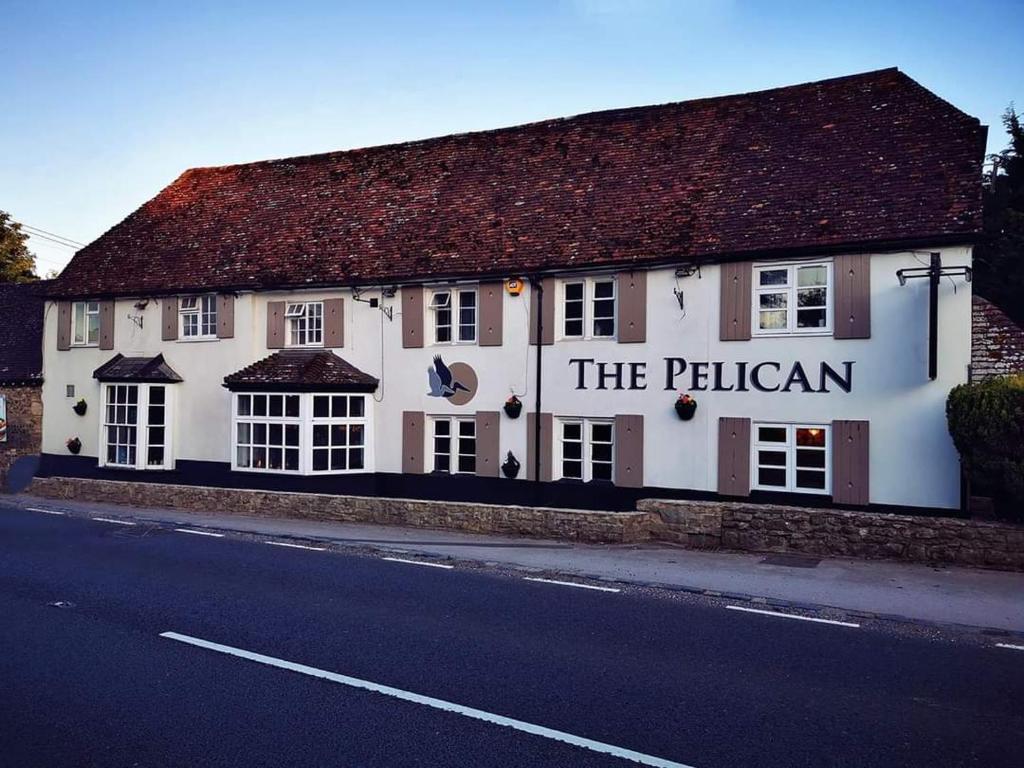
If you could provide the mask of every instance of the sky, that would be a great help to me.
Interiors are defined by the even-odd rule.
[[[0,99],[0,208],[24,224],[83,244],[97,238],[189,168],[309,154],[498,127],[597,110],[752,91],[895,66],[988,126],[990,153],[1007,145],[1000,117],[1013,100],[1024,106],[1024,0],[807,2],[780,0],[591,0],[420,2],[217,2],[0,0]],[[62,268],[75,250],[34,236],[30,241],[41,274]]]

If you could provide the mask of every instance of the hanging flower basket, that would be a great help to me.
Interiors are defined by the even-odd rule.
[[[697,401],[687,394],[682,394],[675,403],[675,409],[680,419],[684,421],[690,420],[694,417],[697,407]]]
[[[80,399],[74,404],[73,409],[76,414],[80,416],[84,416],[87,411],[87,404],[84,398]]]
[[[515,479],[518,475],[521,467],[520,463],[516,458],[511,451],[508,451],[506,460],[501,467],[503,473],[506,478]]]
[[[80,439],[78,437],[74,437],[66,440],[66,446],[70,453],[77,455],[80,451],[82,446]]]
[[[510,418],[515,419],[520,416],[522,409],[522,403],[514,394],[505,401],[503,408],[506,414]]]

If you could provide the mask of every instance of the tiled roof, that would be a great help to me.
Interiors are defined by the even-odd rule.
[[[162,354],[152,357],[126,357],[117,353],[113,358],[95,370],[93,376],[102,382],[178,383],[183,381],[182,377],[175,372],[166,362]]]
[[[986,299],[976,295],[973,297],[972,314],[972,346],[971,359],[972,379],[983,379],[1019,373],[1024,373],[1024,329],[1017,325],[1001,310]]]
[[[373,392],[377,388],[378,380],[353,366],[330,350],[282,350],[225,377],[224,386],[231,390],[334,391]]]
[[[44,298],[48,283],[43,282],[20,284],[0,284],[0,384],[38,384],[42,382],[42,336],[44,317]]]
[[[594,113],[509,128],[357,150],[187,171],[152,200],[77,254],[59,279],[56,295],[70,296],[165,293],[198,288],[225,289],[371,284],[430,277],[506,276],[547,270],[723,258],[863,245],[936,243],[971,240],[981,228],[980,178],[986,128],[894,68],[754,93]]]

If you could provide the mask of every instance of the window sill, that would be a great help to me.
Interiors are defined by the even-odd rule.
[[[180,343],[216,342],[220,340],[220,338],[216,336],[202,336],[198,337],[180,337],[176,340]]]
[[[569,342],[591,342],[608,341],[615,342],[618,337],[614,336],[598,336],[576,337],[558,337],[555,341],[568,343]]]
[[[823,329],[819,330],[805,330],[789,332],[787,331],[767,332],[751,331],[751,339],[760,338],[783,338],[806,337],[828,337],[833,335],[833,329]]]
[[[85,344],[70,344],[69,349],[99,349],[99,343]]]

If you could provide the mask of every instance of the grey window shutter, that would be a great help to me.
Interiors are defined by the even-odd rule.
[[[642,487],[644,476],[644,423],[642,415],[616,415],[614,431],[614,458],[615,464],[614,481],[617,486],[628,487]]]
[[[234,334],[234,320],[235,296],[230,294],[219,294],[217,298],[217,336],[222,339],[233,338]]]
[[[401,289],[402,301],[402,338],[403,348],[420,348],[424,346],[424,290],[422,286],[406,286]]]
[[[833,502],[838,504],[865,505],[869,503],[869,421],[838,420],[832,422],[832,492]]]
[[[647,287],[647,271],[641,271],[620,273],[617,278],[617,311],[618,319],[617,340],[621,343],[646,343]]]
[[[553,415],[549,413],[540,413],[541,436],[540,453],[540,481],[552,481],[552,449],[554,437],[553,432]],[[537,413],[528,413],[527,418],[527,479],[535,480],[535,459],[537,424]]]
[[[161,303],[162,340],[167,341],[176,340],[178,335],[178,301],[177,297],[164,298]]]
[[[486,477],[498,477],[500,461],[500,414],[496,411],[478,411],[475,416],[476,426],[476,475]]]
[[[870,277],[870,254],[854,254],[836,257],[834,261],[834,339],[863,339],[870,338],[871,319],[870,314],[871,294]]]
[[[721,264],[720,309],[720,341],[748,340],[751,338],[752,274],[752,262],[735,262]]]
[[[72,309],[71,302],[61,301],[57,303],[57,349],[61,351],[69,350],[71,345],[71,331]]]
[[[502,283],[482,283],[479,287],[480,316],[479,321],[480,327],[479,342],[480,346],[501,346],[503,342],[503,307],[504,287]]]
[[[110,350],[114,349],[115,318],[115,301],[100,301],[100,314],[99,318],[100,324],[99,349],[104,350]]]
[[[404,411],[402,415],[403,420],[402,433],[402,472],[408,474],[424,474],[425,432],[425,417],[423,412]]]
[[[553,344],[555,328],[555,297],[556,287],[554,278],[545,278],[541,281],[543,292],[543,306],[541,344],[546,345]],[[537,322],[537,304],[538,292],[531,284],[530,297],[530,323],[529,334],[530,344],[536,344]]]
[[[282,301],[275,301],[267,303],[267,345],[268,349],[279,349],[284,348],[285,344],[286,302]]]
[[[340,298],[324,300],[324,343],[326,348],[339,348],[344,346],[344,300]]]
[[[736,418],[720,417],[718,435],[718,493],[727,496],[748,496],[750,492],[751,440],[751,421],[747,418]]]

